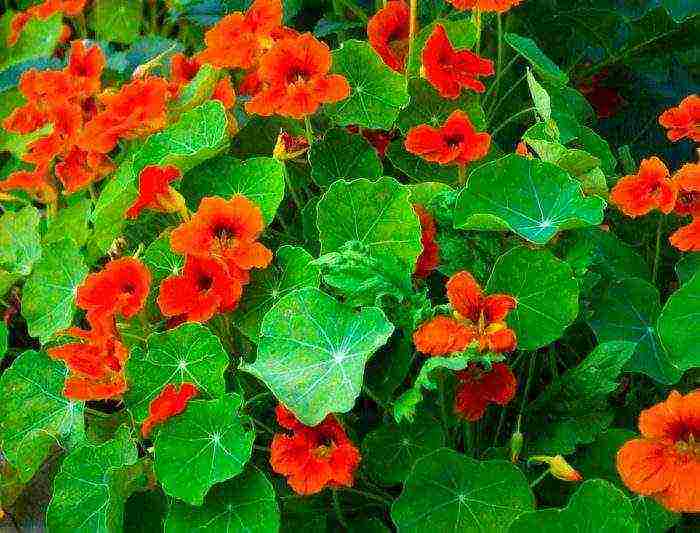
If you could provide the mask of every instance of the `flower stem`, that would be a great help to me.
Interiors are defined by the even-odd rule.
[[[496,78],[494,82],[495,89],[494,92],[494,96],[498,94],[500,83],[501,78],[503,74],[503,33],[502,14],[498,12],[497,17],[497,51]]]
[[[505,127],[519,118],[535,110],[535,107],[529,107],[514,114],[500,124],[496,129],[492,131],[491,136],[493,137]]]
[[[530,484],[530,488],[534,488],[536,486],[542,481],[544,480],[549,473],[549,470],[547,469],[537,478],[531,483]]]
[[[389,506],[392,504],[392,500],[373,493],[353,488],[344,488],[345,491],[360,495],[373,500],[380,502],[384,505]]]
[[[458,182],[460,186],[464,186],[465,185],[467,180],[466,169],[466,165],[461,164],[459,165],[458,166]]]
[[[418,13],[418,0],[410,0],[409,34],[408,39],[408,53],[406,57],[405,76],[407,85],[410,75],[410,70],[411,58],[413,53],[415,37],[417,31]]]
[[[660,260],[660,249],[661,237],[663,226],[664,217],[660,216],[657,228],[655,246],[655,251],[653,264],[652,275],[652,280],[653,284],[656,284],[657,277],[659,264]]]
[[[309,115],[304,118],[305,134],[310,146],[312,143],[313,145],[314,139],[314,133],[312,124]]]
[[[365,24],[367,23],[369,19],[367,15],[362,8],[354,4],[353,0],[338,0],[339,2],[362,22]]]
[[[349,531],[349,528],[347,523],[342,512],[342,509],[340,504],[340,500],[338,494],[338,489],[334,488],[332,490],[333,504],[336,515],[340,524],[344,530]]]

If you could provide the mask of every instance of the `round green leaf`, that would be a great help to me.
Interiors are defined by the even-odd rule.
[[[25,276],[30,273],[34,264],[41,257],[41,245],[39,231],[40,215],[37,209],[31,206],[27,206],[18,211],[6,211],[0,218],[0,267],[12,273],[16,273]]]
[[[458,197],[455,212],[455,228],[472,230],[511,230],[535,244],[546,244],[558,231],[600,224],[602,220],[605,203],[600,197],[584,197],[579,182],[571,178],[568,173],[553,164],[512,154],[479,167],[470,174],[468,184]]]
[[[679,281],[682,285],[691,280],[694,275],[700,271],[700,253],[690,253],[685,255],[676,263],[675,268]]]
[[[233,315],[233,320],[237,327],[252,341],[259,342],[260,329],[264,316],[279,299],[294,290],[306,287],[318,287],[320,280],[319,268],[313,262],[313,257],[302,248],[294,246],[284,245],[276,252],[274,264],[264,270],[255,270],[251,272],[251,282],[246,288],[242,300]]]
[[[243,399],[236,394],[229,394],[210,401],[197,400],[191,401],[183,413],[167,421],[158,432],[154,445],[154,468],[156,476],[167,493],[192,505],[202,505],[205,495],[214,484],[227,480],[241,473],[250,457],[255,434],[247,417],[239,414]]]
[[[657,329],[662,344],[668,352],[670,357],[681,371],[700,366],[700,328],[698,328],[698,317],[700,317],[700,273],[698,273],[671,296],[666,303],[657,322]]]
[[[377,153],[369,142],[360,135],[352,134],[343,128],[336,128],[328,131],[322,140],[313,144],[309,151],[309,160],[311,167],[311,176],[315,183],[321,187],[326,187],[338,179],[350,180],[360,178],[375,179],[383,175],[383,169]]]
[[[641,279],[628,278],[610,286],[600,300],[596,301],[593,307],[593,313],[588,322],[600,343],[618,340],[630,341],[637,345],[633,356],[625,370],[631,372],[641,372],[662,383],[675,383],[681,378],[682,371],[671,358],[659,341],[655,325],[660,312],[659,293],[656,287]]]
[[[341,413],[351,410],[361,389],[365,364],[377,349],[386,343],[394,328],[387,320],[380,309],[371,307],[356,312],[315,288],[305,288],[290,293],[279,301],[264,317],[257,359],[253,364],[241,365],[241,369],[248,371],[266,383],[278,400],[292,410],[305,425],[316,426],[330,413]]]
[[[495,533],[507,531],[510,523],[520,514],[534,509],[534,499],[524,475],[515,465],[504,461],[478,461],[450,449],[443,448],[417,461],[405,484],[401,495],[392,506],[391,515],[400,533],[456,531],[467,533]]]
[[[126,365],[126,372],[129,388],[124,397],[124,401],[136,421],[140,423],[147,417],[149,404],[168,383],[179,385],[184,382],[194,383],[199,391],[199,397],[221,397],[225,392],[224,373],[229,364],[229,358],[218,337],[211,333],[208,328],[200,324],[188,323],[162,333],[154,333],[148,337],[145,350],[138,348],[134,348]]]
[[[79,246],[84,245],[88,238],[90,231],[88,227],[88,221],[92,207],[92,200],[88,198],[83,198],[78,200],[74,203],[59,210],[57,216],[50,220],[46,233],[43,239],[44,243],[49,243],[58,241],[67,237],[71,239]]]
[[[51,359],[44,353],[33,351],[26,351],[20,355],[0,377],[0,447],[8,461],[18,470],[22,479],[28,481],[45,460],[51,450],[57,443],[67,445],[83,436],[84,430],[83,413],[85,404],[66,399],[63,395],[63,388],[67,370],[63,363]]]
[[[185,533],[218,531],[248,533],[277,533],[280,525],[280,516],[274,489],[265,475],[254,467],[248,466],[245,472],[231,480],[217,486],[210,491],[201,507],[194,507],[179,501],[174,501],[169,511],[165,524],[165,533]]]
[[[391,129],[401,108],[408,104],[409,98],[406,86],[405,77],[386,66],[368,43],[355,40],[348,40],[343,42],[340,49],[333,51],[332,73],[345,76],[351,88],[350,97],[340,102],[327,106],[327,111],[332,120],[340,126],[354,125],[375,129]]]
[[[157,286],[161,281],[167,277],[178,274],[182,268],[185,260],[183,256],[173,252],[170,245],[170,234],[165,234],[150,244],[146,249],[141,257],[143,262],[150,270],[152,277],[152,287]]]
[[[522,55],[533,67],[540,75],[553,82],[558,85],[564,85],[568,83],[568,77],[550,58],[546,56],[533,40],[528,38],[511,33],[505,33],[505,40],[514,50]]]
[[[518,340],[518,347],[525,350],[533,350],[546,345],[561,337],[564,331],[575,319],[578,313],[578,285],[568,264],[561,261],[547,250],[535,250],[524,247],[517,247],[502,255],[496,262],[486,290],[488,294],[501,293],[510,294],[517,299],[517,307],[507,317],[508,324],[515,330]]]
[[[341,180],[334,182],[319,203],[317,220],[322,250],[322,254],[341,250],[344,244],[350,241],[358,241],[364,244],[372,257],[380,258],[388,256],[399,260],[409,272],[413,272],[416,260],[422,250],[420,224],[409,200],[410,191],[393,178],[385,177],[373,182],[363,179],[350,182]]]
[[[524,513],[517,518],[509,529],[509,533],[531,533],[535,531],[542,533],[568,533],[572,531],[596,533],[606,533],[637,532],[639,526],[634,517],[634,511],[629,500],[622,491],[607,481],[601,480],[588,480],[583,483],[571,498],[567,506],[563,509],[548,509]]]
[[[196,209],[202,198],[208,196],[220,196],[228,198],[240,193],[260,206],[264,220],[268,225],[274,218],[278,207],[284,197],[285,185],[285,169],[283,164],[275,159],[268,157],[256,157],[242,161],[228,155],[222,155],[191,171],[183,181],[182,190],[191,209]]]
[[[410,199],[411,203],[415,203],[424,206],[428,206],[433,199],[439,195],[454,191],[448,184],[437,182],[424,182],[410,186]]]
[[[46,245],[40,260],[35,264],[34,269],[24,286],[22,297],[22,315],[26,318],[29,334],[38,338],[43,343],[47,342],[55,333],[70,326],[76,308],[74,302],[77,289],[87,275],[88,271],[81,253],[74,241],[67,239]]]
[[[142,20],[143,8],[141,3],[130,0],[95,0],[94,6],[91,12],[92,16],[92,27],[96,34],[96,38],[100,40],[129,44],[138,39]]]
[[[392,141],[387,150],[386,155],[390,162],[400,171],[410,178],[411,181],[419,183],[426,181],[433,181],[438,180],[447,183],[456,183],[458,176],[458,168],[454,165],[441,165],[437,163],[429,162],[407,151],[404,146],[403,139]]]
[[[398,424],[392,423],[385,423],[377,429],[367,434],[362,443],[362,452],[363,462],[369,473],[377,482],[387,485],[398,484],[405,480],[416,461],[443,446],[445,442],[445,435],[441,425],[434,418],[427,416],[416,417],[414,423],[404,422]]]

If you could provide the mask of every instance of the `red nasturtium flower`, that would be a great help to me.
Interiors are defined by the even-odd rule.
[[[693,94],[685,98],[677,107],[669,109],[663,113],[659,118],[659,124],[668,130],[667,135],[669,140],[675,142],[684,138],[688,138],[696,142],[700,142],[700,95]]]
[[[695,440],[700,433],[700,391],[696,390],[684,396],[673,390],[666,400],[642,412],[639,419],[640,438],[633,439],[624,444],[617,454],[617,468],[622,480],[631,491],[653,498],[667,508],[676,512],[700,512],[700,492],[697,488],[697,483],[700,478],[700,442]]]
[[[92,183],[108,175],[113,171],[115,167],[111,160],[103,154],[95,152],[89,152],[73,146],[61,162],[57,163],[54,170],[56,175],[63,185],[65,192],[69,194],[80,190]]]
[[[483,12],[497,12],[502,13],[520,4],[522,0],[447,0],[447,2],[451,4],[458,10],[475,10],[477,9]]]
[[[658,209],[667,214],[671,212],[675,206],[677,194],[677,185],[671,180],[669,172],[665,164],[657,156],[642,160],[638,173],[634,175],[628,175],[620,178],[612,190],[610,196],[610,201],[617,206],[626,216],[635,217],[645,215],[654,209]]]
[[[243,280],[236,276],[230,274],[226,266],[222,261],[208,257],[188,256],[181,274],[168,277],[161,284],[157,303],[163,315],[167,317],[175,317],[180,321],[205,322],[217,313],[232,311],[239,302],[243,289]]]
[[[260,208],[244,196],[238,195],[228,200],[218,197],[206,197],[201,200],[198,210],[191,219],[178,226],[171,234],[171,246],[174,251],[181,254],[209,257],[224,261],[231,274],[256,268],[266,268],[272,259],[272,252],[257,240],[262,232],[264,224]]]
[[[391,0],[369,20],[367,27],[368,41],[387,66],[398,72],[403,72],[408,51],[410,11],[406,3],[402,0]]]
[[[452,113],[441,127],[437,128],[424,124],[411,128],[405,140],[405,146],[406,150],[428,161],[444,164],[450,164],[465,165],[472,161],[478,160],[486,156],[490,148],[491,136],[484,132],[476,132],[467,114],[460,110],[456,110]]]
[[[163,388],[156,398],[151,401],[149,405],[149,413],[141,427],[141,433],[144,438],[148,438],[154,426],[163,422],[174,416],[183,412],[186,408],[189,401],[198,394],[198,389],[193,383],[183,382],[178,389],[174,384],[170,383]]]
[[[495,363],[488,372],[476,364],[471,364],[467,369],[457,372],[456,376],[458,381],[455,396],[454,410],[457,415],[469,421],[479,420],[485,412],[488,405],[494,403],[502,406],[508,404],[515,396],[517,385],[516,378],[506,363]]]
[[[465,350],[472,342],[476,341],[480,351],[488,351],[496,353],[508,352],[515,349],[517,342],[515,332],[506,326],[504,321],[508,313],[518,305],[512,296],[501,294],[484,296],[480,286],[470,273],[462,271],[453,275],[446,284],[448,300],[454,311],[454,317],[438,316],[420,326],[414,333],[413,340],[417,350],[428,355],[440,356]]]
[[[274,471],[285,476],[290,486],[297,494],[306,495],[318,493],[327,487],[352,486],[354,479],[354,473],[360,462],[361,457],[358,450],[349,439],[341,425],[333,415],[329,415],[325,420],[315,427],[304,426],[284,407],[280,405],[276,410],[278,423],[292,434],[276,433],[272,441],[270,463]]]
[[[345,128],[350,132],[355,134],[360,133],[372,146],[381,158],[385,157],[387,149],[394,137],[393,133],[389,131],[376,129],[361,128],[355,125],[350,125]]]
[[[209,63],[215,66],[225,68],[237,68],[248,69],[256,65],[261,55],[273,45],[275,33],[279,31],[282,25],[283,12],[281,0],[255,0],[246,13],[234,12],[221,19],[216,25],[206,32],[204,37],[206,48],[196,56],[197,60],[202,63]]]
[[[169,165],[164,167],[154,166],[147,166],[139,174],[138,196],[126,212],[126,217],[132,219],[138,217],[142,210],[147,209],[163,212],[176,212],[182,214],[185,219],[187,215],[187,210],[184,199],[176,190],[172,188],[171,183],[182,177],[180,170],[176,166]]]
[[[338,102],[348,97],[350,93],[350,87],[346,79],[340,75],[329,74],[331,63],[330,50],[326,44],[318,40],[311,33],[305,33],[298,36],[279,40],[261,59],[257,73],[263,88],[246,103],[246,111],[268,117],[274,114],[299,119],[312,115],[321,104]]]
[[[444,98],[457,99],[464,87],[480,93],[485,92],[485,85],[477,78],[494,75],[493,63],[489,60],[480,57],[469,50],[455,50],[451,43],[443,26],[438,24],[426,42],[422,55],[422,61],[423,75],[428,81],[440,94]]]
[[[691,251],[696,252],[700,251],[700,215],[695,215],[691,223],[678,229],[670,236],[669,240],[674,247],[682,251]]]
[[[421,237],[422,251],[417,260],[415,268],[414,275],[419,278],[426,278],[439,264],[439,248],[435,240],[437,232],[435,222],[431,214],[420,204],[413,204],[413,208],[419,219],[421,227]]]
[[[104,55],[99,47],[93,46],[86,48],[82,41],[77,40],[72,43],[68,62],[67,71],[77,86],[77,90],[85,96],[91,96],[97,93],[101,87],[101,76],[106,64]]]

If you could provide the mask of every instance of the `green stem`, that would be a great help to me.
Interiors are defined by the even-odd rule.
[[[366,13],[358,6],[351,0],[338,0],[340,4],[341,4],[347,9],[353,13],[359,20],[365,24],[367,23],[369,19]]]
[[[495,115],[496,111],[500,108],[503,103],[507,101],[508,97],[518,88],[518,86],[526,80],[526,74],[523,74],[511,87],[504,95],[500,97],[488,111],[488,118],[487,123],[491,124],[490,123]]]
[[[253,396],[247,400],[246,399],[245,405],[247,406],[255,402],[261,398],[268,397],[266,396],[271,396],[271,392],[263,392]]]
[[[333,503],[334,509],[339,522],[345,531],[349,531],[348,525],[343,515],[338,494],[338,489],[332,489]]]
[[[477,32],[475,48],[475,52],[478,56],[480,53],[481,42],[482,26],[482,15],[481,11],[477,8],[472,13],[472,19],[475,26],[476,26]]]
[[[496,70],[497,76],[494,84],[496,87],[495,94],[498,94],[498,92],[503,69],[503,33],[502,14],[498,12],[497,17],[497,66]]]
[[[530,488],[534,488],[536,486],[542,481],[543,481],[548,474],[549,474],[549,470],[545,470],[543,473],[530,484]]]
[[[459,165],[458,166],[458,182],[460,186],[464,186],[465,185],[467,180],[466,169],[466,165],[461,164]]]
[[[406,57],[405,72],[405,78],[407,86],[410,76],[410,66],[414,45],[415,37],[417,29],[418,9],[418,4],[417,0],[410,0],[409,32],[408,41],[408,52]]]
[[[284,175],[287,188],[298,211],[300,213],[303,207],[303,203],[292,185],[287,173],[286,169],[285,167]]]
[[[522,418],[527,400],[529,393],[529,391],[534,374],[534,370],[536,361],[537,352],[532,352],[532,356],[529,362],[528,369],[528,374],[523,392],[519,416]]]
[[[660,248],[661,239],[664,217],[660,215],[656,233],[655,250],[653,265],[652,276],[652,281],[654,285],[656,284],[659,264],[661,247]]]
[[[496,129],[491,132],[491,137],[495,137],[497,133],[501,131],[504,127],[515,121],[521,117],[535,110],[535,107],[530,107],[521,111],[511,116],[500,124]]]
[[[450,434],[448,422],[449,422],[446,406],[445,381],[444,376],[441,372],[438,378],[439,388],[439,399],[442,421],[445,431],[448,435]]]
[[[371,499],[382,503],[383,505],[390,506],[393,502],[391,499],[383,497],[379,495],[365,491],[353,488],[344,488],[345,491],[363,496],[369,499]]]
[[[309,145],[313,144],[315,138],[312,124],[309,116],[304,117],[305,134]]]

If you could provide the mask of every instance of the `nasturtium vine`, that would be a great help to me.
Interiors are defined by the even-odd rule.
[[[700,529],[700,389],[700,162],[699,7],[688,1],[373,0],[5,0],[0,18],[0,529],[114,533],[345,531],[352,533],[578,531],[676,533]]]

